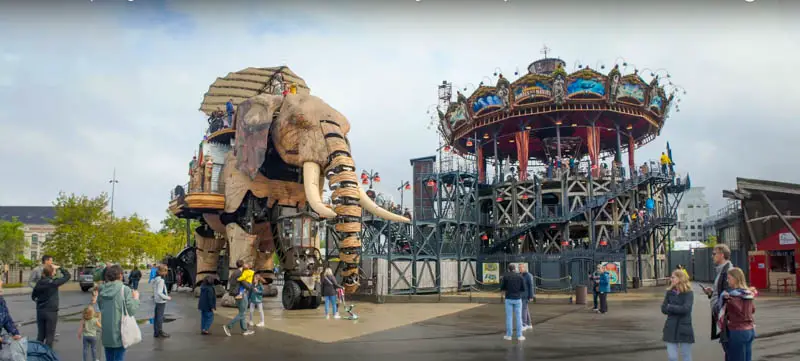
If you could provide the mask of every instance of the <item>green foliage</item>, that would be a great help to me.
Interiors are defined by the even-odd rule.
[[[21,254],[19,254],[18,257],[18,263],[21,267],[26,268],[32,268],[36,267],[37,263],[36,261],[29,259],[25,257]]]
[[[82,195],[61,193],[55,202],[56,216],[51,222],[57,228],[45,245],[45,251],[54,257],[59,264],[79,266],[109,262],[133,265],[144,263],[147,259],[161,260],[167,254],[177,254],[184,246],[186,241],[185,228],[185,221],[177,218],[170,214],[162,223],[163,229],[156,233],[150,231],[147,220],[135,214],[128,217],[114,217],[107,209],[108,199],[105,193],[93,198]],[[200,225],[195,221],[193,227]]]
[[[709,247],[712,248],[716,246],[717,244],[717,236],[713,235],[709,235],[707,239],[704,243]]]
[[[24,235],[24,224],[15,217],[10,222],[6,221],[0,220],[0,263],[8,264],[9,263],[15,263],[18,259],[19,255],[24,251],[26,245]]]
[[[10,283],[8,284],[3,284],[3,288],[8,289],[21,288],[25,285],[22,283]]]
[[[160,235],[164,237],[161,241],[165,242],[165,253],[162,255],[176,255],[187,245],[186,219],[180,219],[168,210],[166,216],[161,222],[162,227],[158,233]],[[190,220],[190,231],[193,235],[194,230],[201,225],[197,220]]]

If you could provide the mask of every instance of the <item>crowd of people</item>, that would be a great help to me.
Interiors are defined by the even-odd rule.
[[[734,266],[730,261],[731,251],[727,245],[721,244],[714,247],[712,255],[715,266],[715,278],[713,284],[709,287],[701,285],[702,291],[708,297],[712,318],[710,338],[719,342],[725,355],[725,361],[752,361],[752,346],[755,336],[755,325],[754,321],[756,290],[748,286],[743,269]],[[679,357],[684,361],[692,361],[692,346],[695,342],[692,313],[694,302],[693,287],[688,273],[684,266],[680,265],[671,273],[669,286],[665,294],[660,310],[666,317],[662,337],[669,361],[678,361]],[[504,292],[506,319],[506,332],[503,339],[512,340],[512,334],[520,341],[525,340],[523,332],[531,328],[530,313],[526,307],[534,298],[535,283],[532,276],[525,268],[524,264],[518,266],[509,263],[506,274],[501,278],[500,289]],[[611,291],[611,275],[605,267],[599,266],[589,277],[593,294],[593,311],[603,315],[608,312],[608,295]]]

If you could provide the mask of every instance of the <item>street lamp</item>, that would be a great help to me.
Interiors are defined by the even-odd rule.
[[[400,192],[401,198],[401,204],[400,202],[401,213],[404,209],[404,192],[405,190],[409,190],[411,189],[411,185],[409,181],[401,181],[401,182],[400,186],[396,189]]]
[[[114,167],[113,175],[111,180],[109,180],[109,183],[112,184],[111,204],[110,205],[111,214],[113,215],[114,211],[114,205],[115,189],[115,185],[120,182],[116,179],[116,172]]]
[[[365,170],[362,170],[361,178],[362,182],[362,184],[367,185],[369,185],[369,189],[373,189],[373,183],[380,183],[380,177],[378,172],[371,170],[369,172]]]

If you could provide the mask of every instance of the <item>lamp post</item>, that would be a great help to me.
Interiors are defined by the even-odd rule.
[[[366,185],[370,185],[369,186],[370,191],[373,187],[373,183],[378,183],[380,182],[380,178],[379,173],[371,169],[369,172],[365,170],[362,170],[361,178],[362,180],[362,184]]]
[[[404,192],[405,190],[409,190],[411,189],[411,185],[409,181],[401,181],[401,182],[400,186],[396,189],[400,192],[401,200],[400,207],[402,213],[404,210]]]
[[[114,205],[115,189],[115,185],[119,182],[116,178],[116,172],[114,167],[113,175],[111,180],[109,180],[109,183],[112,184],[112,190],[111,199],[110,210],[113,217],[114,209]]]

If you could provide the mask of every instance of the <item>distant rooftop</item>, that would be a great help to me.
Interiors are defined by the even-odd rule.
[[[6,221],[10,221],[16,216],[21,223],[32,225],[38,225],[49,224],[48,220],[55,217],[55,208],[51,206],[0,206],[0,220]]]

